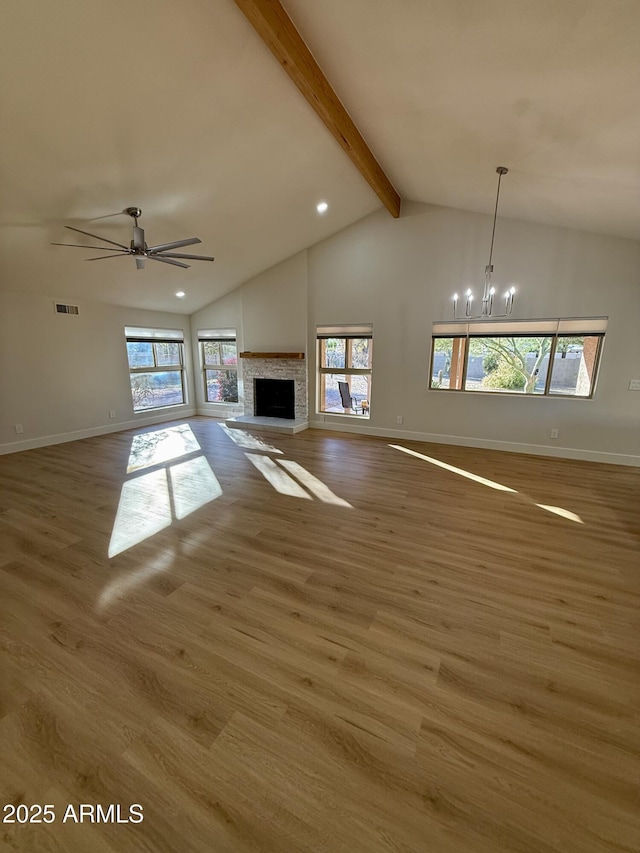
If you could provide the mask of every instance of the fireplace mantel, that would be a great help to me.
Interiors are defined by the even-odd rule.
[[[265,359],[305,359],[305,353],[299,352],[288,353],[282,352],[256,352],[246,351],[240,353],[240,358]]]

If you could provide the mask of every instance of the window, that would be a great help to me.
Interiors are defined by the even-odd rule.
[[[359,326],[325,326],[317,328],[318,354],[318,410],[325,413],[355,415],[368,418],[370,413],[373,341],[372,340],[373,326],[368,324]]]
[[[172,330],[133,328],[127,327],[125,333],[134,413],[185,403],[183,334],[182,330]]]
[[[596,376],[608,318],[560,319],[562,320],[450,323],[434,324],[432,342],[430,388],[439,390],[521,394],[544,396],[590,397],[594,394]]]
[[[198,334],[206,402],[238,403],[238,377],[236,332],[231,329],[220,329],[218,330],[200,330]]]

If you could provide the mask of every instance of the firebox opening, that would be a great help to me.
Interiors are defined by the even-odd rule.
[[[295,419],[295,380],[263,379],[254,379],[255,416],[261,416],[288,419]]]

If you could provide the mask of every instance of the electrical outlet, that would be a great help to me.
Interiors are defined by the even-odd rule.
[[[632,379],[629,383],[629,390],[640,391],[640,379]]]
[[[116,415],[116,414],[115,410],[109,410],[109,417],[110,419],[114,419]]]
[[[552,428],[550,434],[551,439],[558,439],[559,437],[559,430],[556,428]]]
[[[398,415],[396,419],[397,424],[403,424],[403,417],[402,415]]]
[[[21,424],[15,424],[15,430],[16,434],[22,434],[23,432],[23,425]]]

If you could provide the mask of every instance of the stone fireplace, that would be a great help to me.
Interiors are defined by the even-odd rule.
[[[308,388],[307,363],[304,354],[266,353],[241,353],[242,363],[242,374],[244,393],[244,419],[252,417],[258,417],[262,420],[265,415],[259,415],[256,409],[256,380],[290,380],[293,384],[293,420],[308,422]],[[290,413],[286,416],[273,412],[265,417],[291,417]]]

